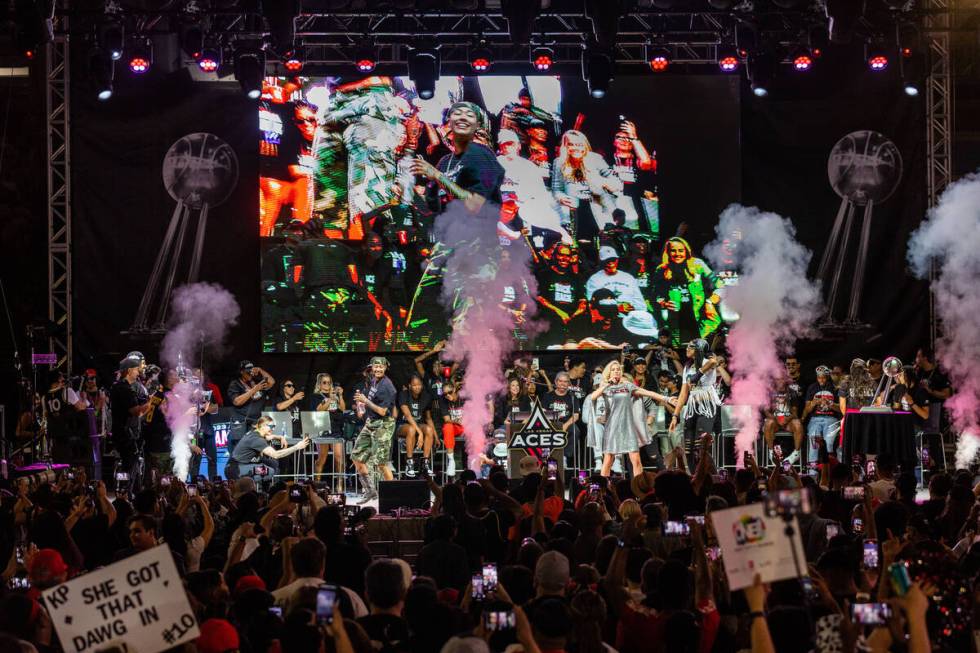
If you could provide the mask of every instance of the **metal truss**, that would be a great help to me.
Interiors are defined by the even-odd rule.
[[[929,206],[935,206],[941,194],[952,181],[952,141],[954,133],[953,120],[953,87],[950,40],[950,31],[952,27],[952,0],[928,0],[929,11],[924,16],[924,31],[928,42],[929,69],[925,87],[927,143],[927,187]],[[936,309],[934,293],[930,290],[929,302],[930,324],[930,342],[934,346],[941,333],[941,323]],[[930,287],[935,281],[935,266],[930,272]]]
[[[51,350],[57,355],[59,368],[70,374],[72,362],[72,297],[71,232],[71,178],[69,89],[70,85],[69,40],[67,33],[60,33],[46,46],[45,75],[48,214],[48,318],[60,328],[50,340]]]

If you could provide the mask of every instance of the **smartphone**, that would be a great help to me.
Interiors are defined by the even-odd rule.
[[[30,589],[31,585],[29,578],[26,576],[15,576],[10,578],[7,584],[8,588],[13,590],[26,589]]]
[[[839,528],[838,524],[832,523],[826,524],[826,537],[828,542],[839,535]]]
[[[270,615],[273,615],[277,617],[282,618],[282,608],[279,606],[270,606],[268,609]]]
[[[719,546],[708,546],[705,550],[707,559],[712,561],[716,561],[721,558],[721,550]]]
[[[485,593],[490,593],[496,591],[498,580],[498,571],[496,563],[489,563],[484,565],[482,571],[483,589]]]
[[[115,475],[115,480],[118,482],[129,482],[129,474],[125,472],[117,472]]]
[[[867,477],[871,477],[875,475],[876,469],[876,464],[874,460],[868,460],[866,464],[866,473],[865,471]]]
[[[193,497],[197,496],[198,492],[198,488],[194,485],[187,485],[186,488],[187,494],[189,497]]]
[[[516,617],[513,610],[488,610],[483,613],[483,621],[484,629],[488,632],[497,632],[510,629],[516,629]]]
[[[854,603],[851,607],[851,622],[857,624],[878,626],[886,624],[888,619],[892,616],[891,607],[886,603]]]
[[[597,500],[600,494],[601,486],[596,483],[590,483],[588,490],[588,496],[593,500]]]
[[[326,494],[326,501],[327,505],[337,505],[341,506],[346,505],[346,495],[341,493],[339,494]]]
[[[875,540],[866,540],[863,545],[863,564],[866,569],[877,569],[879,566],[879,553],[877,543]]]
[[[547,462],[547,479],[553,480],[557,477],[558,469],[558,461],[550,458]]]
[[[726,482],[728,479],[728,470],[724,468],[718,470],[718,476],[721,482]]]
[[[846,500],[859,501],[863,501],[865,497],[865,486],[848,486],[843,489],[843,498]]]
[[[535,357],[532,360],[531,366],[533,370],[539,370],[540,368],[540,363],[539,358]]]
[[[921,456],[922,466],[924,467],[928,467],[930,459],[928,446],[922,446]]]
[[[855,534],[862,534],[864,531],[863,520],[859,518],[854,518],[852,521],[852,532]]]
[[[303,486],[293,484],[289,489],[289,501],[293,503],[305,503],[308,497],[304,487]]]
[[[578,480],[580,485],[585,485],[588,479],[588,471],[583,470],[578,473]]]
[[[820,594],[813,581],[809,576],[803,576],[800,580],[803,593],[807,600],[811,602],[818,601],[820,598]]]
[[[337,600],[337,586],[326,584],[320,586],[317,594],[316,609],[317,624],[330,624],[333,622],[334,606]]]
[[[767,516],[790,516],[811,514],[813,506],[810,492],[808,488],[795,489],[781,490],[777,492],[768,494],[765,499]]]
[[[484,590],[483,579],[482,574],[474,574],[471,578],[471,598],[475,601],[484,601],[486,598],[486,594]]]
[[[75,476],[74,472],[68,471],[70,472],[66,472],[66,479],[69,480],[75,480]]]
[[[23,566],[25,558],[26,546],[22,544],[18,544],[16,547],[16,561],[17,565]]]
[[[899,597],[903,597],[908,591],[911,585],[911,580],[907,565],[901,561],[890,565],[889,570],[889,578],[893,589]]]
[[[686,536],[690,534],[690,526],[686,522],[674,521],[666,521],[662,523],[662,533],[666,536]]]
[[[792,467],[792,463],[788,460],[784,460],[782,463],[782,471],[785,473],[789,473]]]
[[[782,456],[782,449],[781,445],[777,444],[775,445],[774,445],[773,449],[775,456],[781,458]]]

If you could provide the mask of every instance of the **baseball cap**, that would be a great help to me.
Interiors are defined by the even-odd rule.
[[[85,370],[84,375],[87,378],[97,377],[97,371],[93,368],[89,368]]]
[[[541,463],[539,459],[529,455],[522,458],[519,463],[519,470],[523,476],[539,472],[541,467]]]
[[[68,571],[68,567],[64,561],[59,551],[52,548],[44,548],[37,552],[31,561],[29,572],[30,577],[36,582],[44,580],[52,580]]]
[[[498,144],[502,144],[510,142],[520,142],[519,135],[518,137],[517,133],[510,129],[502,129],[498,131],[497,140]]]
[[[128,353],[125,358],[134,358],[141,362],[145,360],[144,354],[139,351],[135,350]]]
[[[125,372],[130,369],[137,368],[139,367],[141,363],[140,359],[135,358],[131,357],[128,357],[121,360],[119,366],[119,371]]]
[[[831,372],[830,368],[825,365],[821,365],[815,368],[815,373],[818,375],[825,375],[830,376]]]
[[[564,589],[570,580],[570,567],[568,559],[564,554],[556,551],[547,551],[539,557],[535,567],[534,577],[535,585],[548,592],[558,592]]]
[[[373,366],[373,365],[378,364],[384,365],[385,367],[389,367],[389,363],[385,357],[381,356],[376,356],[371,358],[369,364]]]
[[[599,252],[599,260],[603,262],[614,259],[618,259],[619,255],[613,247],[607,245],[600,247]]]
[[[241,360],[239,366],[239,371],[250,371],[255,365],[249,360]]]
[[[256,575],[247,575],[240,578],[235,585],[234,590],[234,594],[238,594],[251,589],[255,589],[266,590],[267,588],[265,583],[262,578]]]
[[[196,646],[199,653],[222,653],[239,649],[240,643],[238,632],[226,619],[209,619],[200,624],[200,635],[197,640]]]

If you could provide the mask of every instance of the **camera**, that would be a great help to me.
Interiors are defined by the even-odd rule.
[[[800,515],[811,514],[813,507],[812,499],[809,488],[783,490],[773,493],[769,493],[766,497],[766,516],[788,518]]]
[[[856,624],[877,626],[886,624],[887,621],[892,615],[891,607],[886,603],[854,603],[851,607],[851,621]]]

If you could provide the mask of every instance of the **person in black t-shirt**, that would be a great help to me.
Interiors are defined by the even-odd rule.
[[[453,153],[444,156],[435,167],[420,158],[412,162],[409,171],[433,181],[441,204],[457,199],[463,200],[469,210],[476,213],[488,199],[499,206],[501,202],[500,188],[504,177],[504,170],[491,149],[473,140],[479,130],[488,130],[489,123],[485,112],[475,103],[458,101],[450,107],[447,118],[452,137]]]
[[[426,391],[421,377],[414,373],[409,380],[407,389],[400,391],[398,398],[398,426],[396,432],[397,437],[404,437],[406,441],[407,460],[406,465],[406,476],[413,479],[416,474],[416,464],[417,448],[421,442],[423,457],[423,467],[425,475],[431,475],[430,457],[435,435],[435,428],[431,412],[432,396]]]
[[[161,385],[149,396],[149,408],[144,417],[143,432],[143,439],[145,443],[144,457],[148,468],[147,475],[149,479],[150,470],[155,470],[159,476],[171,474],[173,470],[174,462],[171,452],[171,445],[172,433],[166,419],[166,415],[168,408],[168,394],[172,391],[178,380],[176,371],[172,369],[165,369],[160,373]]]
[[[355,441],[351,457],[365,492],[359,503],[363,504],[378,497],[371,475],[376,469],[385,480],[392,480],[393,476],[390,467],[391,442],[395,432],[395,406],[397,399],[397,392],[392,382],[386,375],[388,364],[387,358],[375,356],[370,360],[370,375],[365,388],[356,390],[353,397],[355,404],[355,412],[364,417],[364,424]]]
[[[571,461],[574,445],[577,441],[579,431],[576,424],[579,420],[580,412],[579,403],[570,391],[571,381],[567,372],[562,371],[555,376],[555,389],[544,396],[542,404],[545,409],[553,411],[555,415],[553,423],[561,428],[568,436],[568,444],[565,449],[566,459]]]
[[[314,390],[309,403],[309,410],[316,412],[328,412],[330,417],[330,426],[331,434],[335,436],[342,436],[344,427],[344,412],[346,408],[342,386],[333,383],[331,375],[327,373],[319,373],[316,378]],[[316,463],[317,475],[322,474],[328,455],[332,449],[333,457],[333,469],[335,490],[340,494],[344,488],[345,457],[344,452],[345,446],[343,442],[336,442],[330,445],[324,444],[318,445],[318,457]]]
[[[134,387],[138,378],[140,361],[135,358],[124,358],[119,365],[120,377],[110,389],[110,399],[112,414],[112,444],[119,453],[121,470],[129,475],[135,488],[140,487],[139,460],[142,443],[141,429],[142,417],[149,409],[149,401],[141,403]]]
[[[275,423],[271,417],[263,416],[258,419],[253,430],[249,431],[236,445],[230,455],[230,459],[237,465],[239,476],[249,476],[257,464],[263,464],[278,472],[278,459],[283,458],[307,447],[311,442],[309,438],[305,437],[297,444],[278,450],[271,446],[269,440],[280,437],[271,433]]]
[[[522,413],[528,413],[530,409],[530,402],[524,392],[522,379],[518,376],[511,376],[508,382],[506,391],[494,401],[494,418],[493,423],[496,428],[502,427],[515,421],[515,415]]]
[[[590,302],[590,306],[592,321],[592,330],[590,335],[614,346],[618,346],[632,341],[637,337],[623,327],[619,314],[619,302],[614,292],[607,288],[599,288],[594,292]]]
[[[275,379],[261,368],[255,366],[251,361],[244,360],[239,364],[240,376],[229,384],[227,395],[233,418],[232,426],[229,434],[228,448],[233,450],[235,445],[254,424],[260,416],[267,399],[266,392],[275,386]]]
[[[587,323],[587,304],[585,296],[585,286],[580,276],[575,274],[571,266],[573,251],[571,247],[564,243],[558,243],[555,248],[552,263],[536,273],[539,291],[536,299],[543,309],[539,312],[547,321],[549,326],[547,330],[554,337],[561,333],[577,339],[583,326]]]
[[[443,395],[439,401],[443,421],[442,428],[443,442],[446,449],[447,460],[445,472],[447,476],[455,476],[456,468],[454,454],[456,439],[464,435],[464,428],[462,422],[464,400],[460,396],[458,386],[451,381],[443,385]]]

